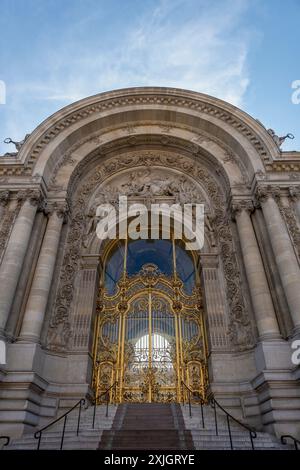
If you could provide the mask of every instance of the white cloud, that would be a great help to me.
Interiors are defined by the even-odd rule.
[[[90,43],[90,48],[77,42],[77,56],[74,58],[74,44],[78,40],[68,34],[61,40],[62,47],[58,50],[49,53],[46,75],[42,83],[34,80],[28,84],[22,83],[14,91],[14,108],[18,110],[18,116],[10,116],[19,124],[5,123],[7,132],[21,127],[24,135],[29,129],[23,124],[34,122],[38,104],[45,103],[44,108],[53,111],[54,104],[59,108],[70,102],[102,91],[132,86],[168,86],[189,89],[213,95],[239,106],[243,106],[243,98],[249,84],[249,78],[247,68],[247,55],[250,44],[251,34],[243,30],[242,22],[248,6],[248,0],[225,0],[212,2],[207,0],[161,0],[154,9],[145,10],[139,20],[129,23],[123,32],[112,31],[111,34],[119,34],[118,44],[112,47]],[[32,96],[34,104],[31,109],[22,109],[22,95],[25,91],[28,100]]]
[[[50,72],[48,80],[48,93],[44,94],[44,99],[49,100],[68,101],[81,98],[100,91],[135,85],[159,85],[181,87],[215,95],[238,105],[242,104],[243,97],[249,82],[246,65],[248,45],[248,37],[239,26],[239,22],[245,13],[248,4],[247,0],[223,0],[222,2],[177,0],[162,0],[152,12],[146,11],[137,25],[133,25],[115,48],[97,50],[97,46],[82,50],[78,43],[78,58],[73,58],[69,51],[74,42],[68,43],[52,57],[53,64],[49,65]],[[186,17],[182,21],[179,13],[187,9]]]

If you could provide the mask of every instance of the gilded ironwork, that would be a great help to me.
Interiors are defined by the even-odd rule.
[[[144,265],[138,274],[130,277],[125,274],[118,283],[116,293],[109,296],[105,290],[100,290],[97,314],[97,322],[94,346],[94,364],[93,385],[98,402],[101,402],[101,395],[117,380],[117,388],[111,390],[111,401],[124,402],[128,401],[139,402],[180,402],[185,399],[185,390],[180,386],[183,380],[196,395],[205,399],[208,381],[207,366],[207,347],[203,316],[201,291],[198,286],[190,296],[184,292],[182,281],[178,278],[175,270],[173,276],[167,276],[161,273],[155,264],[149,263]]]

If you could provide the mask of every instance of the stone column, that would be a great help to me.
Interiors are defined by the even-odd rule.
[[[268,284],[261,256],[250,216],[250,212],[253,208],[252,201],[245,201],[234,202],[232,207],[236,222],[239,236],[248,284],[249,284],[251,298],[253,306],[260,340],[280,338],[280,333]]]
[[[277,203],[275,199],[280,197],[280,189],[260,185],[257,189],[257,198],[261,205],[263,213],[280,276],[287,300],[295,329],[295,332],[300,332],[300,271],[298,263],[291,241],[285,222],[282,217]]]
[[[7,190],[0,192],[0,225],[1,227],[5,211],[5,207],[8,201],[9,197],[9,191]]]
[[[55,204],[50,212],[45,234],[37,263],[29,296],[27,303],[19,338],[19,341],[28,342],[39,342],[50,290],[55,265],[62,227],[65,211],[64,207]]]
[[[32,229],[37,209],[41,199],[40,195],[40,191],[37,190],[19,191],[18,198],[22,203],[20,210],[13,227],[5,252],[0,269],[0,335],[3,335],[7,319],[11,308],[23,263],[26,253]]]
[[[289,191],[290,193],[291,198],[294,203],[296,211],[298,222],[300,225],[300,187],[298,186],[292,186]]]

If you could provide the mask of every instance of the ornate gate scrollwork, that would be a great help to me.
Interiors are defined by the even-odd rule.
[[[138,274],[130,277],[125,274],[118,284],[116,293],[109,296],[105,290],[99,292],[100,300],[97,313],[97,325],[94,346],[94,364],[93,385],[98,403],[104,399],[103,394],[114,382],[118,385],[110,390],[110,401],[127,402],[179,402],[183,400],[182,380],[197,395],[205,398],[208,383],[207,366],[207,349],[200,289],[196,287],[190,296],[184,292],[182,281],[176,275],[168,276],[161,273],[155,264],[149,263],[144,265]]]

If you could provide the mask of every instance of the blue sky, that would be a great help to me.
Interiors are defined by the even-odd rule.
[[[64,106],[78,99],[103,91],[131,86],[173,86],[211,94],[235,104],[263,122],[267,128],[272,127],[280,136],[290,132],[295,135],[295,140],[284,143],[284,150],[300,150],[300,106],[292,103],[292,82],[300,79],[300,0],[194,0],[0,0],[0,79],[6,83],[6,104],[0,104],[0,152],[13,151],[14,147],[1,143],[6,136],[20,141],[27,132],[31,132],[43,119]]]

